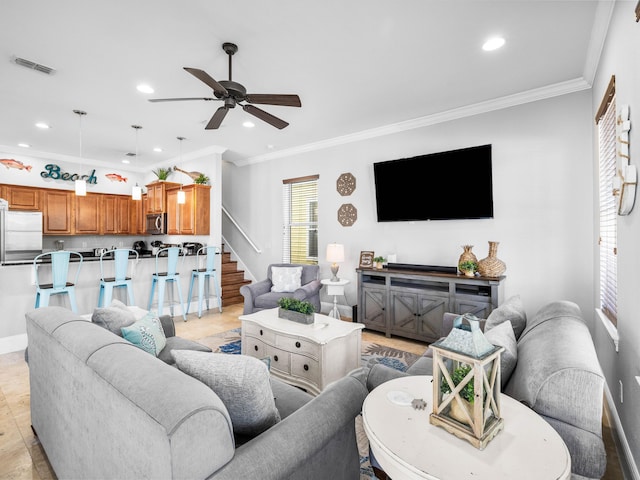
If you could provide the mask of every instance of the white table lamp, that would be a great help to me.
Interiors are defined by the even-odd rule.
[[[326,259],[328,262],[332,262],[331,269],[332,275],[331,281],[336,283],[340,279],[336,276],[339,269],[338,262],[344,262],[344,246],[340,244],[327,244]]]

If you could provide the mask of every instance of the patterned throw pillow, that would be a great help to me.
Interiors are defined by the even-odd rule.
[[[275,267],[271,267],[271,280],[273,285],[271,289],[272,292],[293,292],[301,286],[302,267]]]
[[[243,355],[231,355],[220,353],[207,353],[183,350],[177,350],[172,352],[178,368],[185,373],[199,380],[213,390],[224,403],[232,420],[233,429],[236,434],[254,436],[258,435],[282,420],[276,406],[270,382],[270,377],[267,367],[264,362],[254,357]]]
[[[160,352],[164,349],[167,341],[160,320],[154,312],[149,312],[146,316],[127,327],[122,328],[122,335],[125,339],[147,352],[157,357]]]

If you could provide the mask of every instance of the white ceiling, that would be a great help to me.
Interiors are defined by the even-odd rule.
[[[506,1],[460,0],[321,0],[233,0],[111,0],[102,2],[82,0],[1,0],[0,5],[0,150],[14,154],[80,157],[80,124],[74,108],[88,112],[82,121],[82,159],[119,164],[126,152],[136,152],[136,135],[131,125],[139,123],[138,156],[130,165],[135,169],[166,164],[179,158],[179,135],[187,138],[182,144],[183,160],[221,146],[227,149],[222,158],[243,164],[399,128],[406,128],[442,118],[589,88],[608,21],[611,1],[510,0]],[[291,123],[281,131],[237,108],[229,112],[219,130],[203,129],[220,103],[203,101],[150,103],[147,98],[212,96],[210,88],[183,70],[185,66],[203,69],[217,80],[228,80],[228,58],[220,46],[229,40],[240,47],[233,59],[233,80],[243,84],[249,93],[299,94],[303,108],[260,105],[265,110]],[[13,64],[15,55],[56,69],[51,76]],[[504,48],[488,53],[481,49],[482,42],[499,33],[507,42]],[[156,89],[152,96],[138,93],[135,86],[144,81]],[[53,128],[41,131],[33,125],[42,120]],[[249,130],[240,124],[252,119],[256,126]],[[28,151],[15,146],[21,141],[33,146]],[[151,151],[155,145],[163,148],[162,154]]]

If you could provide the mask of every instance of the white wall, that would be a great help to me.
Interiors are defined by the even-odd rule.
[[[617,416],[624,429],[626,440],[624,447],[630,460],[633,478],[640,478],[638,471],[640,467],[640,387],[635,377],[640,375],[640,297],[640,278],[636,272],[640,263],[640,201],[636,200],[635,209],[627,216],[618,216],[618,324],[619,348],[616,352],[610,335],[594,312],[588,312],[595,317],[594,340]],[[631,163],[638,166],[640,162],[640,60],[637,49],[640,32],[640,24],[635,22],[634,8],[637,2],[618,1],[615,6],[606,41],[592,90],[593,105],[591,118],[593,119],[612,75],[616,75],[616,102],[618,107],[624,104],[630,105],[631,118],[630,147]],[[598,235],[597,211],[594,207],[593,258],[598,259],[597,239]],[[598,168],[597,152],[594,148],[592,168],[595,173]],[[592,290],[595,299],[598,294],[598,282],[597,277]],[[597,145],[597,130],[593,120],[594,145]],[[621,403],[619,381],[623,384],[624,395]],[[597,205],[597,188],[594,182],[594,205]]]
[[[589,92],[582,92],[437,125],[245,167],[223,163],[223,204],[263,252],[257,255],[223,218],[223,234],[255,278],[264,278],[269,263],[280,261],[282,238],[281,188],[283,179],[319,173],[319,239],[321,278],[330,276],[329,264],[322,259],[327,242],[344,243],[347,260],[341,265],[339,276],[352,281],[347,290],[347,305],[356,304],[356,268],[361,250],[372,250],[383,255],[396,252],[398,262],[455,266],[464,244],[472,244],[479,259],[487,255],[489,240],[500,241],[498,256],[507,263],[505,295],[520,294],[530,314],[534,314],[541,305],[555,299],[574,300],[586,312],[593,312],[592,199],[593,173],[591,167],[591,100]],[[493,145],[494,205],[495,219],[484,220],[376,223],[372,163],[488,143]],[[464,178],[461,171],[461,178],[440,179],[451,184],[451,195],[442,201],[473,201],[473,193],[461,188]],[[337,220],[337,210],[342,203],[352,203],[358,210],[358,219],[352,227],[342,227]],[[357,186],[352,196],[342,197],[336,192],[336,179],[346,171],[356,176]]]

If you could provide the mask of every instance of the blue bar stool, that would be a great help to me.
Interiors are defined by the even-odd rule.
[[[156,255],[156,272],[152,276],[152,285],[147,310],[151,310],[155,291],[156,283],[158,286],[158,314],[162,315],[164,296],[166,284],[170,283],[172,287],[176,283],[184,321],[186,321],[186,314],[181,289],[179,278],[179,272],[177,272],[177,265],[181,249],[177,247],[161,248]],[[168,290],[169,298],[169,304],[171,316],[173,317],[174,311],[173,288]],[[166,257],[166,271],[160,271],[159,264],[160,257]]]
[[[192,297],[194,282],[197,277],[198,281],[198,318],[201,318],[202,312],[202,302],[205,297],[207,310],[209,310],[209,304],[210,290],[209,279],[213,278],[215,293],[218,303],[219,311],[222,312],[222,306],[218,283],[216,279],[215,260],[215,255],[221,252],[217,246],[208,246],[199,248],[196,254],[196,267],[200,267],[200,255],[206,255],[206,264],[205,268],[197,268],[192,270],[189,291],[187,306],[187,314],[188,314]],[[205,287],[206,289],[206,298],[205,295]]]
[[[129,305],[135,305],[132,278],[134,269],[139,259],[139,255],[137,251],[130,249],[115,249],[103,252],[100,257],[100,265],[101,277],[98,303],[98,307],[102,307],[110,305],[113,297],[113,289],[117,287],[123,287],[127,290]],[[105,277],[105,266],[104,261],[105,257],[113,257],[113,264],[108,273],[113,273],[113,276]],[[135,255],[129,263],[130,254]],[[132,271],[128,272],[130,263]]]
[[[69,298],[71,309],[74,313],[78,313],[75,292],[75,285],[77,282],[83,259],[80,253],[72,251],[61,250],[40,254],[34,258],[34,267],[36,290],[35,308],[45,307],[49,305],[50,295],[67,294]],[[39,265],[43,264],[46,257],[50,258],[52,283],[40,283],[39,274]],[[72,256],[77,257],[79,261],[73,282],[68,282],[68,273],[70,260]]]

